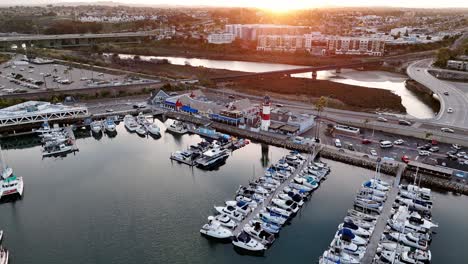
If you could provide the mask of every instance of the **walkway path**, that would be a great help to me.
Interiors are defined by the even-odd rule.
[[[396,199],[398,193],[401,177],[406,167],[406,164],[400,164],[397,173],[393,186],[388,195],[386,202],[378,220],[377,221],[376,225],[368,244],[366,252],[364,256],[361,261],[362,264],[371,264],[376,253],[377,248],[381,238],[382,234],[385,229],[387,222],[390,217],[392,206]]]
[[[238,224],[233,233],[235,237],[236,236],[241,232],[242,232],[244,226],[254,219],[257,214],[263,209],[265,209],[266,206],[270,205],[272,199],[282,192],[285,187],[290,183],[291,179],[292,179],[298,175],[298,173],[302,171],[304,167],[306,167],[309,163],[309,162],[314,160],[316,156],[320,151],[322,149],[319,147],[315,147],[311,155],[308,156],[307,160],[294,171],[276,190],[267,197],[263,203],[256,208],[242,221]]]

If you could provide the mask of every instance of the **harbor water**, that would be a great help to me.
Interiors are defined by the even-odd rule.
[[[233,152],[224,165],[213,171],[204,171],[171,161],[169,157],[171,153],[199,142],[201,138],[195,135],[177,136],[163,132],[161,139],[144,138],[131,134],[120,123],[117,136],[111,139],[105,135],[98,140],[92,137],[78,137],[77,142],[80,151],[62,158],[41,158],[40,146],[29,147],[22,141],[5,143],[4,156],[9,166],[13,167],[17,175],[24,177],[25,192],[22,200],[0,204],[0,228],[5,231],[4,246],[10,250],[11,263],[32,264],[41,263],[58,264],[107,263],[283,263],[304,262],[315,263],[329,244],[346,212],[352,205],[352,200],[360,184],[372,175],[371,171],[336,162],[325,160],[332,168],[332,172],[288,226],[284,227],[278,239],[263,257],[242,256],[233,250],[232,244],[221,244],[202,237],[199,232],[201,227],[214,212],[213,205],[222,205],[225,200],[232,199],[238,186],[261,174],[271,161],[276,161],[289,151],[284,149],[253,143]],[[434,220],[441,224],[431,246],[434,263],[464,263],[468,257],[464,241],[468,240],[468,230],[465,223],[468,218],[467,197],[435,193]]]

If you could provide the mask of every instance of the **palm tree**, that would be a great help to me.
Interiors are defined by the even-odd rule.
[[[322,112],[327,105],[328,103],[328,98],[323,96],[322,96],[315,102],[314,106],[317,111],[317,122],[315,138],[316,142],[319,142],[319,134],[320,130],[319,125],[320,127],[320,120],[319,122],[321,112]]]

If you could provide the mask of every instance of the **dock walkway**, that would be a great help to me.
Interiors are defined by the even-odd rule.
[[[406,167],[406,164],[400,164],[397,173],[396,178],[390,191],[387,198],[382,211],[378,219],[374,230],[367,246],[366,252],[365,252],[364,256],[361,261],[362,264],[370,264],[372,263],[377,250],[378,245],[381,239],[381,237],[385,229],[387,222],[390,217],[392,206],[396,199],[398,193],[401,177]]]
[[[304,167],[308,165],[310,161],[313,161],[322,148],[316,146],[313,150],[312,154],[308,155],[307,160],[294,171],[280,186],[265,199],[263,203],[258,205],[248,216],[244,218],[244,220],[239,223],[233,232],[233,235],[236,236],[242,232],[244,226],[250,222],[261,210],[266,208],[270,204],[272,199],[278,195],[288,185],[292,179],[298,175],[298,173],[302,171]]]
[[[71,127],[72,126],[67,126],[63,128],[72,142],[71,151],[72,152],[74,152],[79,150],[76,144],[76,139],[73,131]]]

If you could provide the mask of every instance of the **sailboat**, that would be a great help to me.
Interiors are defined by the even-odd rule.
[[[2,171],[0,181],[0,199],[5,197],[7,196],[18,195],[21,197],[23,194],[24,187],[23,178],[21,177],[17,177],[14,173],[12,168],[6,166],[5,161],[3,157],[3,153],[1,147],[0,148],[0,156],[2,164]]]

